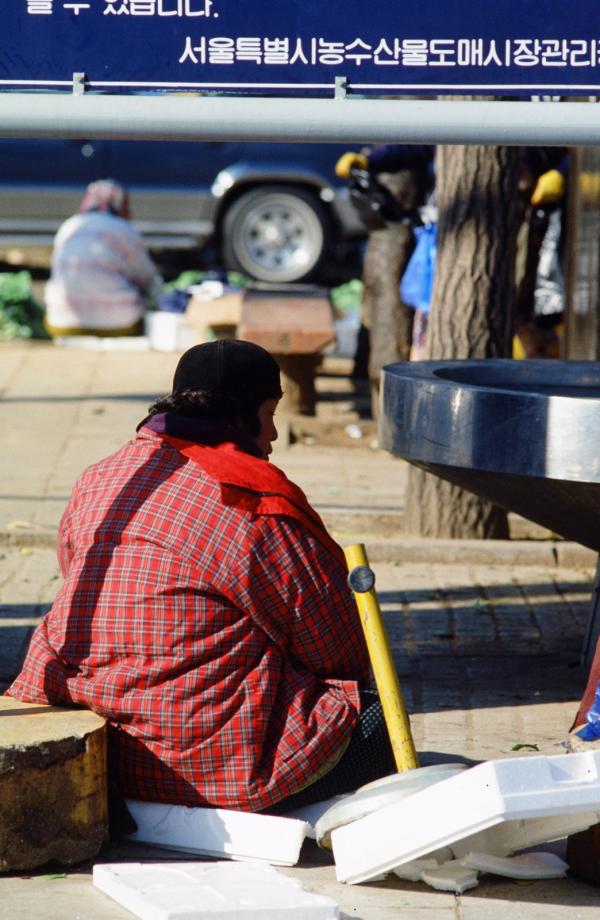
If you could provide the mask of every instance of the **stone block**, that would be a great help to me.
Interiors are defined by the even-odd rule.
[[[95,856],[108,836],[107,781],[106,768],[106,724],[104,719],[84,709],[70,709],[26,703],[4,696],[0,698],[0,871],[31,869],[51,861],[63,864],[73,864]]]

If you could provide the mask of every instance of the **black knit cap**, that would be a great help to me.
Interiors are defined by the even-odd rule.
[[[186,390],[205,390],[230,396],[249,409],[256,410],[265,400],[273,398],[278,399],[282,396],[279,367],[273,357],[263,348],[253,343],[235,339],[221,339],[192,347],[182,355],[175,371],[172,390],[174,396]]]

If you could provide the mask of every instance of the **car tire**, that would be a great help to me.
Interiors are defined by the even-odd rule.
[[[315,194],[291,186],[273,185],[256,188],[239,196],[227,210],[223,222],[223,258],[227,268],[239,271],[259,281],[273,283],[300,282],[314,276],[328,249],[331,237],[331,226],[327,211]]]

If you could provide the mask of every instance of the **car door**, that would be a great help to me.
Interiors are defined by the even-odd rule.
[[[68,217],[77,211],[86,186],[89,182],[106,177],[106,142],[93,140],[18,139],[4,138],[0,140],[0,237],[15,244],[50,243],[59,225]]]
[[[216,202],[211,192],[211,186],[217,173],[236,158],[238,144],[212,142],[146,141],[110,141],[108,159],[111,177],[123,183],[129,189],[132,217],[135,225],[144,235],[151,246],[187,246],[203,243],[213,232],[216,209]]]

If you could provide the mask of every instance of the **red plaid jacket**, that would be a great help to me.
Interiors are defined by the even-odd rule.
[[[65,581],[52,608],[34,634],[23,669],[8,693],[25,701],[84,705],[109,719],[116,778],[124,795],[144,800],[262,810],[304,787],[343,752],[360,714],[358,687],[368,682],[368,660],[359,620],[346,580],[343,556],[302,494],[274,465],[247,455],[230,444],[209,448],[161,438],[143,429],[135,440],[83,473],[76,485],[61,522],[58,553]]]

